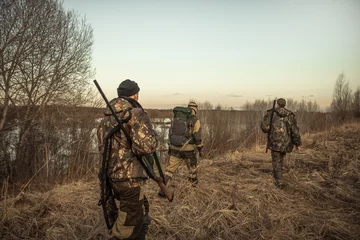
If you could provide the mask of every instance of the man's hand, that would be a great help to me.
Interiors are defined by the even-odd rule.
[[[296,146],[296,151],[299,152],[300,152],[300,147],[298,146]]]

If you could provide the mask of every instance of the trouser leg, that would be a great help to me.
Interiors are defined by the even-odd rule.
[[[149,228],[150,220],[151,222],[149,215],[150,214],[146,214],[144,218],[144,221],[142,227],[140,231],[136,237],[136,240],[146,240],[147,233]]]
[[[166,185],[169,186],[170,184],[174,174],[181,164],[182,164],[183,161],[184,160],[177,156],[180,154],[171,154],[169,160],[169,164],[165,170],[165,175],[164,173],[165,181]],[[162,190],[159,190],[158,195],[159,196],[163,198],[167,198],[166,197]]]
[[[172,178],[174,174],[182,163],[183,161],[183,160],[180,156],[176,156],[179,155],[179,154],[175,155],[170,155],[169,164],[165,170],[165,177],[166,177],[168,181],[166,182],[169,182]]]
[[[138,235],[142,229],[144,224],[145,215],[149,208],[148,203],[144,195],[144,186],[131,187],[127,186],[123,183],[113,183],[113,189],[116,194],[116,198],[120,201],[120,205],[118,213],[118,217],[111,231],[111,235],[118,238],[125,240],[136,239]]]
[[[197,170],[197,157],[195,151],[191,151],[193,152],[184,152],[184,156],[187,160],[187,166],[189,171],[189,175],[188,178],[189,182],[196,184],[198,183]]]
[[[273,151],[271,152],[272,158],[273,172],[274,176],[275,184],[277,187],[282,188],[286,185],[282,175],[283,171],[283,163],[286,153],[282,152]]]
[[[146,197],[144,195],[144,202],[145,214],[142,227],[140,231],[136,237],[136,240],[145,240],[146,238],[149,227],[150,221],[151,221],[149,215],[149,203]]]

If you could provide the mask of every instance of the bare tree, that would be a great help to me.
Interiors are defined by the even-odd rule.
[[[211,110],[213,109],[213,105],[208,101],[204,101],[206,102],[199,102],[198,107],[199,105],[199,109],[204,110]]]
[[[220,104],[217,104],[216,108],[215,106],[215,110],[222,110],[223,108]]]
[[[315,101],[308,101],[307,104],[307,111],[310,112],[315,112],[319,111],[320,108],[317,102]]]
[[[2,112],[0,120],[0,131],[9,129],[12,123],[8,120],[9,109],[13,107],[17,116],[16,124],[19,131],[19,136],[16,154],[15,166],[22,167],[31,162],[28,155],[30,146],[29,147],[26,140],[33,139],[34,134],[29,131],[35,131],[36,120],[47,105],[67,105],[76,106],[84,103],[85,96],[89,96],[89,84],[87,80],[91,75],[91,53],[93,41],[93,34],[92,29],[84,20],[80,20],[74,12],[66,12],[63,8],[61,2],[56,0],[3,0],[0,4],[0,87],[2,92],[0,105]],[[29,174],[33,174],[30,166]]]
[[[0,125],[0,131],[4,126],[9,105],[20,106],[27,106],[22,118],[25,121],[35,114],[30,112],[35,105],[39,111],[48,104],[58,104],[79,103],[88,86],[87,78],[91,72],[91,48],[93,43],[91,26],[86,25],[84,20],[80,22],[74,12],[65,12],[58,1],[46,0],[27,1],[23,0],[5,0],[0,4],[1,18],[0,59],[1,63],[0,84],[3,94],[1,103],[3,109]]]
[[[355,118],[356,117],[360,117],[360,88],[359,86],[355,92],[354,91],[353,102],[352,109],[354,113]]]
[[[352,101],[352,96],[351,94],[352,92],[349,86],[349,83],[344,74],[340,74],[337,79],[335,84],[331,106],[332,111],[336,112],[336,113],[340,114],[340,117],[345,117],[350,110]]]

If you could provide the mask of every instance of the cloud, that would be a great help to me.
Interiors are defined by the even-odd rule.
[[[171,95],[180,95],[180,93],[174,93]]]
[[[234,94],[230,94],[225,96],[229,97],[244,97],[242,95]]]

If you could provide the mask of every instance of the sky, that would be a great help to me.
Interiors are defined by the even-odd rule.
[[[96,73],[95,77],[109,99],[116,97],[116,90],[121,81],[128,79],[136,81],[140,87],[139,102],[146,108],[168,109],[187,102],[191,99],[201,102],[208,101],[216,106],[239,108],[247,101],[252,102],[257,99],[268,100],[281,97],[297,100],[316,101],[323,110],[330,105],[335,82],[339,74],[344,73],[353,91],[360,85],[360,0],[255,0],[251,1],[231,0],[135,0],[64,0],[63,5],[66,10],[74,10],[90,24],[94,31],[93,59],[92,63]]]

